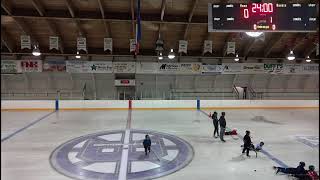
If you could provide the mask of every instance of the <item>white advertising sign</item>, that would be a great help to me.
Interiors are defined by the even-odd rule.
[[[66,64],[66,71],[70,73],[112,73],[112,66],[113,66],[112,62],[106,61],[67,61]]]
[[[50,50],[54,49],[59,50],[59,37],[55,36],[50,36],[49,39],[49,50]]]
[[[226,63],[222,64],[223,68],[223,72],[221,73],[226,74],[237,74],[241,73],[243,68],[242,69],[242,64],[240,63]]]
[[[112,38],[104,38],[104,51],[107,51],[108,50],[112,52],[113,46]]]
[[[141,62],[140,62],[137,62],[136,65],[136,73],[139,74],[153,74],[157,73],[157,71],[158,63]]]
[[[14,60],[1,60],[1,74],[16,73],[17,73],[17,65],[18,61]]]
[[[242,70],[241,74],[257,74],[264,73],[264,64],[262,63],[242,63]]]
[[[18,67],[17,65],[18,72],[42,72],[42,61],[40,60],[20,60],[18,63]]]
[[[130,39],[130,52],[134,52],[136,48],[136,39]]]
[[[178,63],[158,63],[158,66],[157,71],[161,74],[165,74],[169,73],[176,74],[180,69],[180,64]]]
[[[235,54],[235,51],[236,47],[234,46],[236,46],[235,43],[236,42],[228,42],[227,45],[227,54]]]
[[[302,73],[305,74],[319,74],[319,64],[303,64],[302,67]]]
[[[180,63],[180,68],[178,72],[176,73],[183,74],[200,74],[201,72],[201,63]]]
[[[77,40],[77,49],[78,51],[82,50],[87,51],[86,42],[86,38],[82,37],[78,37]]]
[[[281,74],[283,73],[284,65],[279,63],[275,64],[271,64],[271,63],[269,64],[264,64],[264,71],[265,73],[276,74]]]
[[[113,72],[116,73],[135,73],[135,68],[136,70],[135,64],[137,63],[133,62],[113,62]]]
[[[204,55],[206,53],[212,53],[213,46],[213,42],[210,40],[206,40],[205,39],[204,44],[203,48],[204,47],[203,51]]]
[[[181,53],[182,52],[187,54],[187,51],[188,41],[184,40],[179,40],[179,48],[178,52]]]
[[[221,65],[207,65],[203,64],[202,67],[202,72],[203,74],[212,73],[221,73],[223,70],[223,66]]]
[[[302,64],[284,64],[283,71],[284,74],[302,74],[303,72],[303,68]]]
[[[31,41],[30,36],[24,35],[22,35],[20,36],[21,40],[21,49],[31,49]]]

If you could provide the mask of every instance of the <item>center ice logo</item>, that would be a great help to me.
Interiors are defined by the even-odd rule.
[[[92,134],[73,139],[59,146],[52,154],[50,158],[51,164],[57,171],[67,176],[78,179],[103,179],[114,180],[119,178],[119,168],[121,164],[121,158],[123,147],[128,146],[129,152],[127,162],[127,179],[149,179],[163,176],[174,172],[184,167],[192,160],[194,152],[191,146],[185,141],[175,136],[154,131],[138,130],[130,130],[129,143],[124,144],[125,131],[120,130],[118,131],[111,131]],[[147,156],[145,156],[142,142],[144,138],[145,134],[149,134],[152,142],[151,148],[152,152]]]

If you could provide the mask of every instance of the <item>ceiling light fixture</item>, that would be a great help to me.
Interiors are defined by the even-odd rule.
[[[307,62],[311,62],[311,60],[309,56],[307,56],[305,61]]]
[[[162,52],[160,52],[158,58],[160,60],[162,60],[163,59]]]
[[[41,54],[41,53],[38,46],[36,45],[34,45],[34,50],[33,48],[32,54],[35,56],[40,56]]]
[[[168,55],[169,60],[170,59],[174,59],[175,58],[175,54],[173,50],[174,49],[171,49],[169,54]]]
[[[295,59],[295,56],[292,50],[290,50],[290,52],[287,57],[288,60],[291,61]]]
[[[236,58],[235,56],[234,61],[238,62],[239,60],[238,54],[236,54]]]
[[[262,32],[245,32],[248,36],[253,37],[258,37],[262,35],[264,33]]]
[[[78,59],[82,58],[81,57],[79,53],[79,51],[77,51],[77,55],[75,57]]]

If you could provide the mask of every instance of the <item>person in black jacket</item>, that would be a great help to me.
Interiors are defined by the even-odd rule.
[[[218,121],[219,121],[217,116],[217,112],[214,112],[212,115],[213,124],[214,126],[214,130],[213,137],[217,138],[218,136],[219,138],[219,132]],[[214,135],[217,134],[217,136]]]
[[[250,136],[250,130],[249,132],[247,129],[246,134],[243,139],[244,145],[242,153],[243,154],[244,154],[246,150],[246,154],[249,158],[250,157],[249,152],[250,148],[252,145],[251,139]]]
[[[225,132],[226,127],[225,112],[222,112],[221,116],[219,120],[220,128],[220,137],[221,141],[225,142],[224,137],[223,139]]]
[[[151,140],[149,136],[150,135],[145,135],[145,139],[143,141],[143,145],[145,150],[145,154],[146,156],[148,151],[150,154],[151,147]]]
[[[305,162],[300,162],[298,166],[296,167],[298,168],[294,168],[290,167],[289,168],[277,167],[274,166],[274,169],[278,170],[276,172],[277,175],[280,172],[285,174],[300,175],[306,174],[308,172],[304,169],[305,165]]]

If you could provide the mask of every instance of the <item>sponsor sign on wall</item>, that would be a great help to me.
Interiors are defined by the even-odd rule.
[[[52,72],[57,71],[62,72],[66,71],[66,65],[65,61],[60,61],[62,60],[58,61],[52,60],[46,60],[48,61],[44,61],[43,64],[43,71],[48,71]]]
[[[201,72],[201,63],[180,63],[180,68],[177,72],[177,73],[182,74],[200,74]]]
[[[240,63],[226,63],[222,64],[223,68],[223,72],[221,73],[226,74],[238,74],[242,72],[242,64]]]
[[[305,74],[319,74],[319,64],[303,64],[302,67],[302,73]]]
[[[161,75],[162,73],[166,74],[168,73],[173,74],[177,73],[180,69],[180,64],[178,63],[158,63],[158,67],[157,70]]]
[[[264,64],[264,69],[265,73],[276,74],[281,74],[283,73],[284,65],[279,63],[275,64],[270,63],[268,64]]]
[[[242,70],[241,74],[257,74],[264,73],[264,64],[262,63],[242,63]]]
[[[42,61],[40,60],[20,60],[18,63],[18,67],[17,65],[18,72],[42,72]]]
[[[137,62],[136,65],[136,73],[139,74],[154,74],[158,72],[157,70],[158,66],[158,63],[141,62]]]
[[[20,61],[12,60],[1,60],[1,72],[2,74],[17,73],[17,63]]]
[[[135,72],[136,66],[135,68],[136,63],[134,62],[113,62],[113,72],[116,73],[135,73]]]
[[[106,61],[108,62],[102,61],[67,61],[66,64],[66,71],[70,73],[112,73],[112,62]]]
[[[133,79],[117,79],[119,80],[115,80],[115,86],[135,86],[135,80]]]
[[[302,64],[284,64],[283,71],[284,74],[301,74],[303,73],[303,69]]]
[[[217,74],[222,73],[223,69],[223,66],[221,65],[207,65],[203,64],[202,67],[202,74],[206,74],[210,73],[210,74],[212,73]]]

